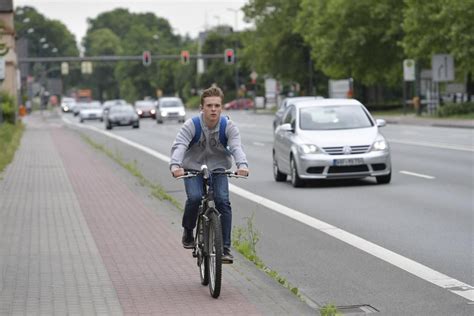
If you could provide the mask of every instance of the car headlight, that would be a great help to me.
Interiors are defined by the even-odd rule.
[[[165,117],[169,114],[166,112],[161,112],[161,116],[164,117]]]
[[[155,109],[151,109],[150,112],[151,114],[155,114]]]
[[[383,139],[379,139],[374,142],[372,147],[372,151],[382,151],[387,149],[388,147],[388,146],[387,142]]]
[[[137,110],[138,115],[141,115],[143,113],[142,110]]]
[[[179,112],[179,116],[184,116],[185,115],[185,111],[184,110],[180,110]]]
[[[320,151],[318,147],[316,145],[310,144],[303,144],[298,146],[298,150],[302,153],[307,154],[312,154],[316,153]]]

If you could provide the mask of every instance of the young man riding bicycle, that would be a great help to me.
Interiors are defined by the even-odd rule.
[[[222,90],[214,85],[202,92],[199,120],[188,119],[178,133],[171,149],[170,169],[174,178],[185,175],[185,170],[200,170],[201,165],[206,164],[211,171],[222,171],[232,168],[232,156],[237,166],[236,174],[247,177],[249,173],[246,156],[242,148],[239,130],[235,124],[226,118],[221,119],[223,96]],[[214,174],[212,180],[216,208],[221,214],[221,219],[224,251],[222,259],[227,262],[233,262],[233,257],[230,251],[231,241],[232,216],[231,205],[229,199],[228,178],[225,174]],[[182,223],[184,229],[182,240],[183,247],[189,249],[194,248],[194,241],[193,230],[196,226],[197,216],[202,194],[202,177],[184,178],[187,197]],[[219,131],[220,127],[225,131]]]

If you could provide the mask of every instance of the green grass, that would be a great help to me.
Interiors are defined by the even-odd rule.
[[[0,124],[0,173],[5,169],[8,164],[12,161],[15,153],[20,143],[21,138],[24,130],[24,125],[20,122],[15,125],[7,123]]]

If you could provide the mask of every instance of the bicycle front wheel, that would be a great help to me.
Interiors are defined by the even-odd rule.
[[[208,234],[207,233],[209,250],[208,257],[209,285],[210,293],[213,298],[219,297],[221,289],[222,273],[222,255],[223,247],[221,223],[216,211],[211,213],[209,217]]]
[[[196,235],[196,243],[197,261],[200,273],[201,284],[205,286],[209,284],[209,263],[208,265],[209,257],[204,254],[204,227],[205,223],[203,221],[201,217],[199,217],[197,226]]]

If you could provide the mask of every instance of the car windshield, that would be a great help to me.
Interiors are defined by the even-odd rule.
[[[303,130],[325,130],[348,129],[364,128],[373,126],[372,122],[367,114],[361,106],[319,106],[315,107],[305,107],[300,109],[300,128]]]
[[[125,113],[129,114],[130,113],[134,113],[134,109],[132,107],[128,106],[115,106],[110,109],[111,114],[112,113]]]
[[[182,103],[180,101],[176,101],[175,100],[171,101],[164,101],[160,102],[160,107],[166,108],[175,107],[182,107]]]

